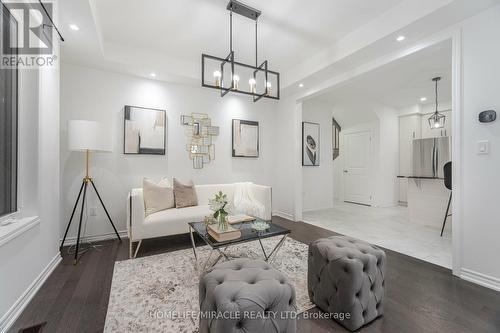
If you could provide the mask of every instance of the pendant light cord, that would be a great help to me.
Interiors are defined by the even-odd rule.
[[[233,52],[233,10],[231,6],[230,15],[230,52]]]
[[[438,113],[438,80],[434,81],[436,82],[435,87],[435,101],[436,107],[435,112]]]
[[[256,19],[255,22],[255,67],[258,67],[258,19]]]

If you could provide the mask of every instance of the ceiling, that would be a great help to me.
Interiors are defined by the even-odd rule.
[[[427,48],[402,58],[345,82],[341,85],[331,89],[316,98],[332,105],[360,105],[364,107],[368,103],[380,104],[399,109],[421,103],[420,98],[427,97],[426,103],[434,103],[434,83],[431,78],[438,76],[443,77],[439,84],[439,101],[448,103],[451,99],[452,86],[451,82],[452,64],[452,48],[451,41],[446,41]]]
[[[225,57],[229,51],[229,13],[226,9],[227,0],[108,0],[95,2],[94,13],[97,19],[103,44],[117,44],[164,54],[172,58],[190,62],[199,62],[200,53],[204,52]],[[294,0],[244,0],[245,3],[262,11],[259,21],[259,38],[260,60],[268,59],[272,68],[279,70],[285,70],[315,52],[332,43],[401,2],[403,0],[379,0],[375,1],[357,0],[316,0],[312,1]],[[234,46],[236,57],[244,62],[254,63],[254,22],[242,16],[234,15]]]
[[[269,60],[269,68],[281,72],[283,96],[297,94],[307,94],[309,89],[358,66],[400,49],[409,49],[421,39],[443,29],[495,4],[500,0],[334,0],[245,0],[245,3],[263,11],[259,23],[259,61]],[[60,2],[59,25],[66,40],[61,47],[62,61],[94,68],[145,77],[154,71],[156,80],[168,81],[199,86],[201,52],[223,57],[227,55],[229,48],[229,16],[226,8],[227,0],[72,0]],[[234,21],[234,49],[238,61],[254,64],[254,24],[251,20],[235,15]],[[395,37],[401,33],[408,37],[404,43],[395,42]],[[71,31],[68,24],[75,24],[81,27],[79,31]],[[301,82],[305,84],[305,88],[298,88]]]

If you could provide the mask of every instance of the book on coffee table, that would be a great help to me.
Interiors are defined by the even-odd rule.
[[[216,223],[212,225],[208,225],[207,230],[211,237],[215,239],[218,242],[222,242],[237,239],[241,237],[241,231],[229,225],[227,229],[223,231],[219,230],[219,229]]]
[[[227,216],[227,220],[229,224],[233,224],[238,223],[253,221],[255,220],[255,217],[243,214],[238,214],[236,215],[231,215]]]

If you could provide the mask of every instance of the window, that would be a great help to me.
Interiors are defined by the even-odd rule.
[[[6,215],[16,212],[17,208],[17,68],[0,68],[0,217]],[[17,36],[17,23],[7,9],[0,2],[0,9],[2,18],[1,23],[2,32],[0,40],[0,50],[3,50],[3,43],[10,43],[11,37],[12,36]],[[10,36],[5,31],[10,31],[12,35]],[[10,24],[11,29],[7,29]],[[11,39],[16,40],[16,37]]]

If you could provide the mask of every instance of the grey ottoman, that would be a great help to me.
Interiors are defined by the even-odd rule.
[[[335,236],[330,238],[319,239],[311,243],[309,247],[308,272],[308,286],[309,296],[312,302],[346,328],[353,331],[372,321],[383,314],[383,301],[385,284],[384,280],[386,263],[386,256],[384,251],[366,242],[343,236]]]
[[[295,292],[294,288],[283,274],[276,270],[269,264],[263,261],[247,259],[237,259],[216,265],[200,277],[199,290],[200,312],[200,333],[206,333],[210,332],[217,333],[244,332],[273,333],[288,332],[292,333],[296,332],[296,322],[293,315],[296,310],[295,303]]]

